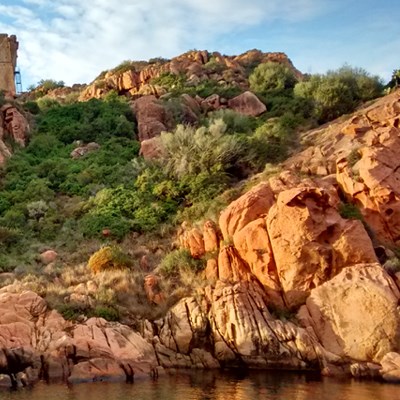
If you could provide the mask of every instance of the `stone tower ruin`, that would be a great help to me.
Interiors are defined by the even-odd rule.
[[[7,34],[0,34],[0,91],[4,91],[10,95],[15,95],[16,91],[14,75],[15,73],[17,57],[18,42],[15,35],[8,36]]]

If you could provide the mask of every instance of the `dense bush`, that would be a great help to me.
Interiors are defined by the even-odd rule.
[[[365,70],[345,66],[335,71],[330,71],[324,75],[313,75],[307,80],[299,83],[294,87],[294,96],[311,100],[313,103],[315,117],[321,122],[329,121],[343,114],[353,111],[360,102],[369,100],[378,97],[382,92],[383,86],[379,77],[369,75]]]
[[[293,71],[288,67],[280,63],[268,62],[258,65],[254,70],[249,77],[250,89],[265,96],[267,95],[274,94],[284,91],[286,89],[292,89],[297,81]]]
[[[87,143],[95,141],[101,143],[105,140],[114,137],[122,137],[135,138],[134,123],[134,116],[128,104],[118,100],[107,101],[103,101],[96,99],[92,99],[84,103],[75,103],[63,106],[56,107],[52,107],[45,112],[38,120],[38,131],[43,134],[49,134],[54,136],[65,144],[70,144],[76,140],[80,140]]]

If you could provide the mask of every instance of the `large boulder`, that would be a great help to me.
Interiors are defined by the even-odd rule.
[[[115,323],[111,323],[99,318],[91,318],[83,324],[73,324],[65,319],[57,312],[53,310],[48,310],[46,302],[38,295],[29,291],[18,293],[12,293],[20,288],[11,285],[1,289],[0,298],[0,344],[2,349],[0,353],[0,374],[20,374],[22,380],[33,383],[42,373],[44,378],[51,381],[58,380],[66,380],[70,377],[70,382],[101,380],[131,380],[134,375],[138,376],[151,375],[158,364],[154,351],[153,346],[140,335],[125,325]]]
[[[244,115],[256,117],[264,113],[267,109],[264,103],[261,102],[256,95],[249,91],[247,91],[233,98],[228,101],[228,107],[237,112]]]
[[[380,363],[387,353],[400,351],[400,316],[398,310],[398,304],[400,297],[400,292],[392,279],[379,264],[362,264],[343,269],[341,273],[328,282],[314,289],[299,313],[299,317],[305,326],[312,327],[320,342],[326,350],[337,355],[344,361],[352,359],[362,362],[371,362]]]
[[[346,220],[340,216],[333,203],[328,191],[320,188],[305,187],[287,190],[280,193],[276,203],[271,208],[267,217],[267,228],[280,282],[285,294],[286,303],[290,307],[295,307],[303,303],[309,294],[310,290],[333,278],[345,267],[361,263],[367,263],[377,261],[371,241],[361,222],[357,220]]]
[[[167,110],[157,98],[151,94],[147,96],[144,96],[136,100],[133,104],[133,108],[138,124],[139,141],[150,139],[161,134],[161,132],[166,131],[171,127],[172,117]]]
[[[382,367],[380,371],[382,378],[386,381],[394,383],[400,383],[400,354],[395,352],[390,352],[385,355],[381,361],[381,365]]]
[[[232,239],[235,232],[241,229],[250,222],[268,213],[269,210],[274,202],[274,195],[268,184],[269,183],[262,182],[233,202],[221,213],[219,220],[219,225],[221,229],[224,240],[230,242]]]
[[[148,160],[156,159],[160,157],[162,153],[160,142],[158,137],[154,137],[149,139],[143,140],[141,141],[140,152],[139,154],[145,159]]]
[[[89,153],[96,151],[101,148],[99,144],[94,142],[91,142],[86,145],[76,147],[70,154],[70,158],[77,159],[82,157]]]

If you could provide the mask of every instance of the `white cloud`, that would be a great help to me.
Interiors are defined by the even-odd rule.
[[[9,6],[0,6],[0,30],[12,34],[16,34],[20,42],[19,62],[25,84],[34,83],[43,78],[62,80],[69,84],[90,81],[102,70],[112,67],[126,59],[146,59],[157,56],[171,57],[191,48],[206,48],[217,35],[229,33],[265,22],[279,20],[286,21],[303,20],[320,11],[321,0],[130,0],[126,0],[119,6],[108,0],[93,0],[89,1],[75,0],[24,0]],[[2,16],[8,17],[2,23]]]

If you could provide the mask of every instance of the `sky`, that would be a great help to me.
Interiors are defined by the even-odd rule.
[[[19,42],[18,61],[24,89],[42,79],[63,80],[68,86],[77,83],[90,83],[101,71],[112,68],[125,60],[147,60],[154,57],[171,58],[191,49],[218,51],[223,54],[234,55],[256,48],[266,52],[281,51],[286,53],[298,69],[305,73],[323,73],[330,69],[336,69],[346,63],[361,68],[388,81],[393,70],[400,68],[400,0],[0,0],[0,33],[16,34]]]

